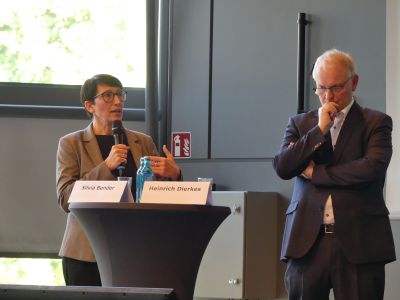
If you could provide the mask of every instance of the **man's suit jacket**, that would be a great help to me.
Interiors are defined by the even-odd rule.
[[[324,204],[331,193],[335,220],[335,232],[345,256],[353,263],[389,262],[395,260],[395,251],[391,228],[388,216],[389,212],[384,202],[383,193],[386,171],[392,155],[391,133],[392,129],[392,119],[384,113],[361,107],[354,102],[343,124],[334,151],[331,142],[330,133],[324,136],[318,126],[318,110],[290,117],[283,143],[273,162],[274,168],[279,176],[284,179],[296,178],[292,198],[286,213],[286,221],[281,253],[281,259],[299,258],[305,255],[316,241],[323,220]],[[316,163],[311,180],[304,178],[301,174],[312,159]]]
[[[115,180],[116,178],[107,167],[104,161],[98,144],[92,128],[92,123],[87,128],[67,135],[60,139],[57,153],[56,174],[57,193],[59,205],[68,213],[67,223],[59,255],[84,261],[94,262],[95,258],[87,238],[82,228],[74,215],[69,213],[68,206],[69,208],[68,200],[76,180]],[[148,155],[159,155],[151,137],[141,133],[125,129],[127,140],[137,168],[140,166],[140,157]]]

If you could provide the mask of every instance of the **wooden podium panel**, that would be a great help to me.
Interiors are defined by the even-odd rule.
[[[97,260],[103,286],[120,287],[174,288],[178,300],[192,300],[198,269],[204,252],[212,236],[218,227],[230,213],[229,207],[192,205],[150,204],[122,203],[70,203],[70,211],[75,214],[88,236]]]

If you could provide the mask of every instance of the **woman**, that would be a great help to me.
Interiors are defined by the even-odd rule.
[[[56,176],[58,203],[68,215],[66,229],[59,254],[62,258],[63,270],[66,285],[95,286],[101,286],[99,272],[92,249],[84,232],[74,215],[69,213],[68,200],[76,180],[115,180],[118,175],[117,167],[125,163],[124,176],[133,177],[132,194],[135,195],[135,182],[136,172],[142,156],[150,156],[152,169],[157,178],[165,178],[178,181],[181,177],[181,172],[167,148],[162,147],[166,157],[159,157],[155,146],[151,137],[141,133],[124,129],[126,144],[114,144],[112,133],[112,122],[122,119],[124,103],[127,96],[119,79],[108,74],[99,74],[85,81],[81,89],[80,97],[86,111],[92,120],[91,124],[85,129],[68,134],[60,139],[57,153]]]

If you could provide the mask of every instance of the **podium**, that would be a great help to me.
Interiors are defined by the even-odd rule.
[[[93,249],[99,268],[103,287],[173,288],[178,300],[192,300],[198,270],[202,257],[211,238],[218,227],[230,213],[230,208],[218,206],[127,203],[109,203],[77,202],[70,204],[69,209],[76,216],[86,233]]]

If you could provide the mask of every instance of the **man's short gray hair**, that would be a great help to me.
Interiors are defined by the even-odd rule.
[[[348,53],[335,49],[332,49],[328,50],[318,57],[316,61],[314,66],[312,75],[315,81],[321,68],[325,62],[329,61],[333,61],[336,63],[342,64],[344,66],[348,68],[349,73],[349,77],[355,75],[355,64],[352,57]]]

